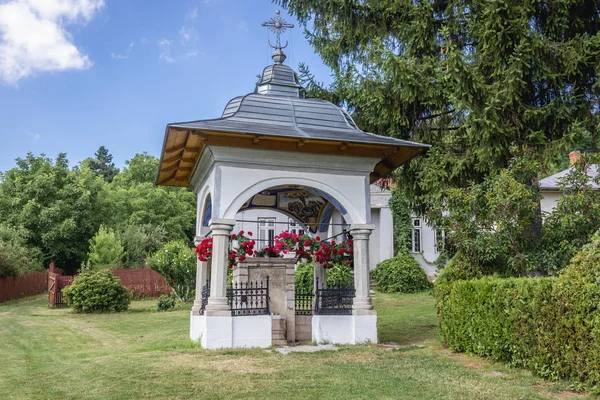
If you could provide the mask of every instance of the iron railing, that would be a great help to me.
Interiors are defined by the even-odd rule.
[[[296,289],[295,294],[295,315],[313,315],[314,296],[314,292],[311,290],[308,291],[304,290],[300,290]]]
[[[201,294],[201,306],[199,311],[199,315],[204,315],[205,309],[208,302],[208,299],[210,295],[210,281],[211,280],[207,279],[206,284],[203,286]]]
[[[266,315],[270,315],[269,282],[269,276],[266,276],[266,284],[262,281],[238,282],[233,283],[227,290],[227,294],[228,302],[231,308],[232,316]]]
[[[317,288],[316,292],[315,309],[315,315],[352,315],[352,306],[355,293],[355,288],[351,285],[346,285],[340,282],[329,287],[320,287],[319,282],[317,277],[316,282]]]

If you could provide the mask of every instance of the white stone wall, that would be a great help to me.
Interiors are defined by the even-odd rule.
[[[377,315],[314,315],[312,318],[312,341],[319,344],[331,343],[332,344],[344,344],[377,343],[377,327],[376,329]]]

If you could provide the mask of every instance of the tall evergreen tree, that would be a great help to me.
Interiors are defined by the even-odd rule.
[[[115,167],[115,165],[112,161],[113,157],[105,146],[100,146],[96,152],[94,158],[89,159],[88,166],[91,170],[101,177],[107,182],[112,182],[113,178],[119,173],[119,169]]]
[[[430,204],[439,203],[444,189],[450,187],[466,187],[469,182],[480,182],[488,175],[508,165],[512,146],[526,148],[541,159],[548,160],[585,141],[591,150],[598,149],[600,48],[600,2],[596,0],[539,1],[535,0],[440,0],[424,1],[402,0],[277,0],[303,23],[310,43],[334,72],[335,82],[330,88],[322,88],[306,68],[300,71],[310,95],[336,101],[349,109],[361,128],[376,133],[433,144],[428,154],[404,167],[399,174],[400,186],[413,207],[421,206],[425,212]]]

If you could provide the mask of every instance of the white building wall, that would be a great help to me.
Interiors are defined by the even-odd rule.
[[[381,225],[380,223],[381,209],[377,208],[373,208],[371,212],[372,223],[375,225],[375,229],[371,233],[369,244],[369,264],[370,270],[374,269],[379,262],[382,261],[381,256],[382,256],[379,243],[381,239]]]
[[[289,223],[290,217],[280,212],[267,209],[253,209],[240,212],[234,216],[237,222],[232,233],[237,233],[242,230],[247,234],[247,232],[252,232],[252,238],[258,241],[258,222],[259,218],[275,218],[274,234],[275,236],[284,231],[289,230]],[[259,248],[258,243],[256,248]]]
[[[375,268],[377,264],[382,261],[394,257],[394,242],[393,221],[393,217],[389,207],[384,207],[379,209],[379,223],[376,229],[379,231],[378,256],[376,259],[372,259],[371,268]]]
[[[426,223],[424,219],[421,219],[422,223],[422,254],[425,260],[430,263],[434,263],[437,259],[439,255],[436,250],[436,246],[435,239],[436,231],[433,227]]]
[[[541,193],[543,197],[540,202],[541,208],[542,213],[548,214],[552,212],[557,205],[560,195],[560,191],[542,191]]]

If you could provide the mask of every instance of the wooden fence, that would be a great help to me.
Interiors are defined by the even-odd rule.
[[[20,298],[25,296],[29,296],[44,293],[47,287],[48,272],[45,271],[41,272],[36,272],[25,274],[27,275],[12,277],[4,277],[0,278],[0,303]]]
[[[157,272],[149,268],[119,268],[111,270],[114,275],[120,278],[122,285],[129,289],[134,298],[145,297],[157,297],[164,294],[169,294],[172,290],[165,280],[164,277]]]

